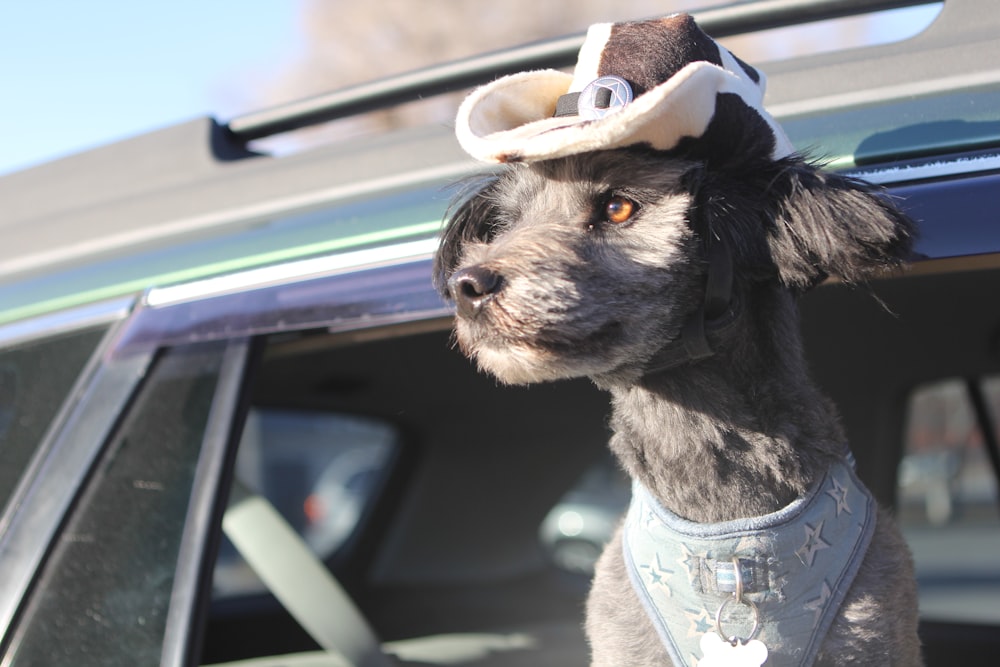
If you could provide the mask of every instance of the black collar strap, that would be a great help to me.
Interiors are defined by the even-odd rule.
[[[707,250],[708,268],[704,301],[701,307],[694,311],[683,326],[680,336],[666,345],[651,358],[644,369],[644,375],[647,376],[708,358],[715,353],[708,340],[709,334],[717,334],[728,330],[737,320],[738,309],[732,291],[734,273],[731,253],[723,242],[710,243]]]

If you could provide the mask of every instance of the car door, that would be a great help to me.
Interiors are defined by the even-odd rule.
[[[207,528],[214,516],[218,482],[249,347],[245,340],[166,348],[148,357],[148,366],[113,421],[107,437],[93,451],[80,491],[73,499],[28,588],[27,595],[7,635],[4,665],[133,665],[177,662],[190,643],[191,616],[205,551],[211,548]],[[113,375],[123,366],[133,370],[146,359],[114,359],[102,370]],[[83,428],[66,434],[63,448],[93,437],[93,432]],[[38,483],[44,487],[62,480],[63,476],[50,469]],[[79,407],[86,409],[104,397],[93,395]]]
[[[246,413],[246,379],[262,337],[335,327],[346,330],[441,316],[446,310],[429,283],[428,244],[337,256],[335,271],[311,261],[283,267],[287,274],[279,281],[249,272],[242,285],[219,290],[212,280],[185,286],[184,295],[174,300],[169,289],[152,291],[130,312],[119,307],[111,325],[96,331],[82,328],[75,348],[63,339],[32,341],[29,346],[51,354],[54,345],[73,358],[62,365],[63,405],[53,396],[58,414],[31,464],[12,493],[17,505],[7,512],[0,550],[0,567],[7,575],[0,584],[3,665],[183,665],[198,661],[200,618],[207,608],[235,451]],[[0,357],[5,387],[21,376],[39,379],[29,353],[16,346]],[[345,483],[363,485],[367,468],[355,470]],[[5,406],[4,422],[17,423],[16,406]],[[21,392],[31,393],[32,382],[21,382]],[[37,439],[40,426],[20,440]]]

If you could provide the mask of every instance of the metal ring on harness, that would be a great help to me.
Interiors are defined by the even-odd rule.
[[[753,639],[760,627],[760,613],[756,604],[751,600],[744,598],[744,587],[738,558],[734,557],[733,560],[736,584],[736,589],[731,597],[725,598],[717,611],[715,620],[717,633],[721,637],[727,637],[722,628],[722,615],[726,605],[733,601],[747,605],[753,611],[754,623],[749,633],[744,639],[734,635],[728,637],[727,641],[735,647],[739,642],[744,644]]]

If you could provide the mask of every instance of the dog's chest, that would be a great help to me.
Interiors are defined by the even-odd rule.
[[[774,514],[714,524],[688,522],[662,507],[642,486],[636,484],[625,524],[623,548],[631,582],[675,664],[696,666],[703,657],[702,637],[716,632],[724,641],[759,640],[767,647],[767,666],[810,666],[864,556],[876,525],[875,503],[869,491],[858,481],[850,464],[843,462],[833,466],[808,493]]]

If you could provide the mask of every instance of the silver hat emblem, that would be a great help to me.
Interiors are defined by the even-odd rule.
[[[578,112],[580,117],[589,120],[598,119],[622,109],[633,100],[633,92],[628,82],[621,77],[610,75],[598,78],[591,82],[581,91],[578,103]]]

